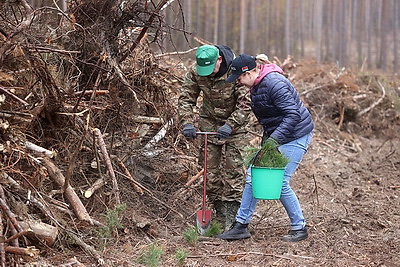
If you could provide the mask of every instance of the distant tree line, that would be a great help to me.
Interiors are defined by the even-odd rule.
[[[236,53],[245,53],[252,54],[265,53],[270,56],[277,56],[284,59],[288,54],[296,58],[313,57],[318,62],[336,62],[342,66],[355,66],[359,68],[398,72],[399,62],[398,42],[400,13],[399,9],[400,1],[396,0],[180,0],[173,3],[164,11],[166,23],[174,30],[167,37],[164,46],[167,50],[184,49],[199,45],[195,37],[217,44],[225,44],[233,48]]]

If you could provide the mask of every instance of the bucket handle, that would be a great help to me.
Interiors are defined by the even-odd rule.
[[[251,162],[250,166],[254,166],[254,164],[256,160],[262,149],[261,147],[259,150],[253,158]]]

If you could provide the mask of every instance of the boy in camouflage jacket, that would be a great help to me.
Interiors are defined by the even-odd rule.
[[[245,87],[232,84],[226,82],[234,55],[229,47],[221,45],[203,45],[196,50],[196,62],[185,75],[181,93],[179,99],[178,114],[183,126],[183,135],[189,138],[196,138],[197,128],[201,131],[217,131],[217,136],[209,136],[208,149],[208,166],[207,197],[213,203],[216,213],[216,219],[228,229],[235,220],[236,212],[240,205],[241,195],[243,188],[243,177],[245,173],[243,166],[244,148],[248,143],[246,126],[248,122],[251,109],[249,105],[248,91]],[[194,110],[199,97],[203,97],[199,112],[199,119],[194,115]],[[199,153],[199,163],[203,163],[203,146]],[[198,119],[198,127],[194,125]]]

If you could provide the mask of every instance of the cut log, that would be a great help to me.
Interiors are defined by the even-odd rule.
[[[5,248],[5,252],[20,255],[24,255],[32,257],[34,257],[34,258],[38,256],[40,252],[39,249],[36,248],[32,246],[25,248],[20,247],[6,246]]]
[[[94,182],[92,186],[85,191],[84,196],[85,198],[89,198],[93,195],[95,191],[99,189],[104,185],[105,185],[105,182],[103,178],[100,178]]]
[[[36,244],[37,243],[42,243],[50,247],[51,246],[53,245],[58,235],[58,228],[48,224],[41,222],[42,221],[26,220],[28,221],[24,221],[20,222],[20,224],[24,230],[29,231],[24,235],[27,237],[33,242]]]

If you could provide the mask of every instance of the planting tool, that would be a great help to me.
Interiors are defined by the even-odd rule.
[[[207,174],[207,165],[208,147],[207,149],[208,141],[208,135],[214,135],[217,133],[215,132],[196,132],[197,135],[204,135],[204,158],[203,163],[204,161],[203,183],[203,192],[202,209],[198,211],[197,212],[196,217],[196,221],[197,227],[199,234],[203,235],[208,231],[210,227],[211,217],[211,210],[206,210],[206,196]]]

